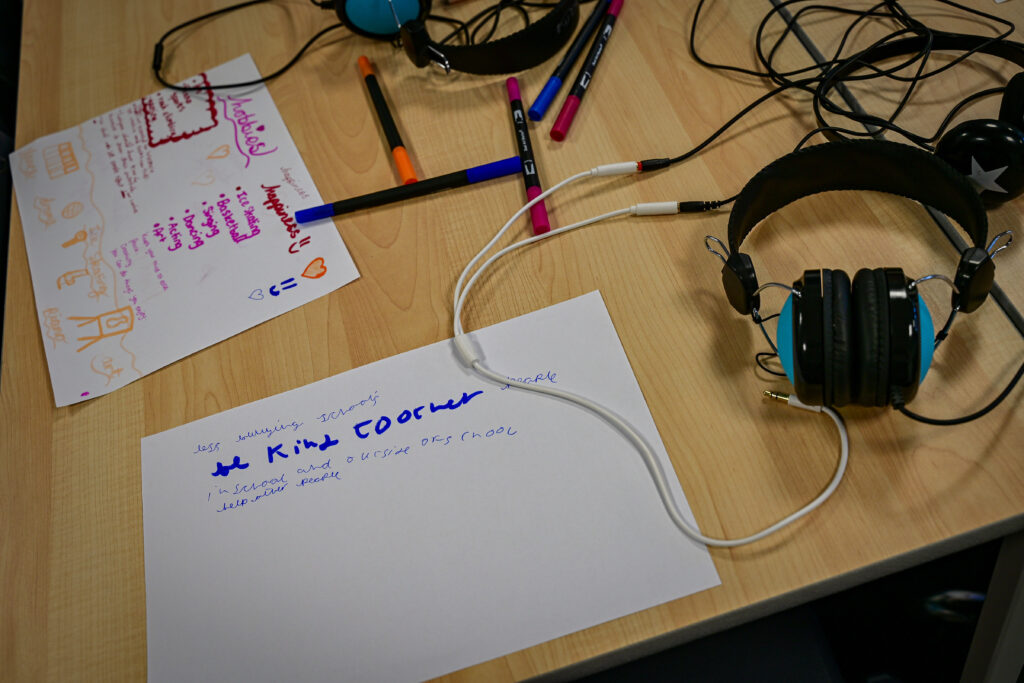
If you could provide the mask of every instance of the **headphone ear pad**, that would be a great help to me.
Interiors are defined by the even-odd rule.
[[[380,40],[394,40],[400,36],[400,27],[395,24],[396,15],[401,26],[413,20],[424,20],[429,13],[432,0],[387,0],[383,2],[376,0],[334,0],[334,10],[342,24],[351,31],[369,38]]]
[[[843,270],[833,270],[832,274],[831,295],[831,317],[824,318],[827,325],[831,319],[831,352],[829,362],[826,368],[826,405],[843,406],[849,403],[851,399],[852,373],[850,347],[851,341],[851,313],[850,309],[851,283],[849,276]]]
[[[851,299],[854,329],[852,378],[853,382],[851,396],[856,404],[867,406],[885,406],[888,402],[886,395],[889,382],[889,312],[884,269],[862,269],[856,273],[853,281]]]
[[[1024,71],[1012,77],[1006,85],[1000,107],[998,119],[1018,128],[1024,128]]]

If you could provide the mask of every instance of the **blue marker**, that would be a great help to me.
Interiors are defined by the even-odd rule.
[[[522,164],[518,155],[503,160],[482,165],[405,185],[400,186],[316,207],[296,211],[295,218],[297,223],[302,224],[359,210],[378,206],[425,195],[446,189],[459,187],[491,179],[521,173]]]
[[[605,12],[610,4],[611,0],[598,0],[583,27],[528,111],[529,118],[534,121],[541,120],[557,94],[576,60],[582,52],[587,42],[593,34]]]

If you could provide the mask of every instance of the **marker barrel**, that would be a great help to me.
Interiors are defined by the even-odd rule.
[[[382,129],[392,154],[393,159],[403,184],[417,183],[417,178],[405,147],[376,76],[368,59],[361,55],[358,59],[358,64]]]
[[[598,0],[580,31],[540,93],[531,106],[528,113],[531,120],[538,121],[542,119],[564,82],[567,78],[572,67],[596,28],[609,5],[612,0]]]
[[[522,172],[527,196],[530,201],[542,192],[541,183],[534,156],[525,113],[523,109],[518,81],[515,77],[509,77],[506,82],[508,92],[513,123],[513,129],[519,154],[522,164]],[[550,223],[544,203],[542,200],[530,208],[531,221],[535,235],[542,234],[550,231]]]
[[[584,96],[593,78],[596,68],[604,53],[618,15],[621,10],[623,0],[612,0],[596,37],[578,74],[573,87],[562,108],[550,133],[551,138],[557,141],[564,140]]]
[[[510,158],[428,179],[421,180],[415,183],[399,186],[320,206],[297,211],[295,217],[296,223],[307,223],[321,219],[388,204],[422,196],[443,190],[467,185],[521,172],[522,166],[520,159],[516,156]]]

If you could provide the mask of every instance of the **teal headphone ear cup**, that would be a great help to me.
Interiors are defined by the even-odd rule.
[[[850,278],[842,271],[832,271],[832,364],[832,404],[837,406],[852,403],[871,406],[886,405],[889,379],[889,314],[884,269],[862,270],[857,273],[851,286],[846,286]],[[790,383],[795,386],[793,294],[784,303],[779,315],[776,333],[776,345],[780,362]],[[920,331],[920,353],[919,382],[923,382],[931,363],[934,349],[934,323],[926,302],[918,297],[918,316]],[[844,390],[849,393],[843,403]]]
[[[935,335],[933,319],[925,302],[922,298],[918,297],[919,307],[920,333],[921,347],[920,360],[919,383],[923,382],[930,366],[934,351],[935,343]]]
[[[794,385],[793,356],[793,295],[791,294],[784,303],[777,322],[776,345],[779,359],[790,383]]]
[[[412,20],[424,18],[429,11],[431,3],[429,1],[413,0],[335,0],[335,10],[343,24],[352,31],[368,37],[380,39],[391,39],[399,36],[399,28],[396,24],[396,14],[399,23],[403,24]]]

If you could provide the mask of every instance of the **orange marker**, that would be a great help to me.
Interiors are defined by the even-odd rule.
[[[407,152],[388,108],[382,91],[369,61],[365,56],[359,56],[358,64],[388,143],[399,174],[404,184],[416,183],[417,179]]]

